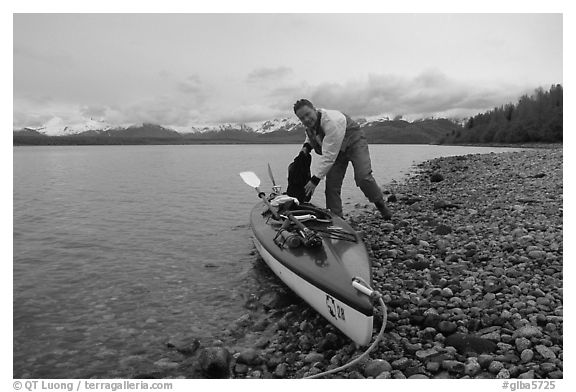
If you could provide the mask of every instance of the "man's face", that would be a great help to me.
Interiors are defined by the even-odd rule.
[[[307,106],[303,106],[297,110],[296,114],[302,123],[302,124],[308,128],[312,128],[314,125],[317,119],[317,113],[315,109],[311,107]]]

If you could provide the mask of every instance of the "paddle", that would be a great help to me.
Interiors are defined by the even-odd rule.
[[[270,164],[268,162],[268,173],[272,182],[274,187],[276,186],[275,180],[273,174]]]
[[[264,202],[270,210],[275,219],[280,220],[280,217],[277,212],[270,204],[266,197],[265,193],[260,191],[259,187],[261,182],[257,175],[253,172],[248,171],[239,173],[240,176],[246,184],[252,187],[257,191],[258,195]]]
[[[272,170],[272,169],[269,163],[268,164],[268,173],[273,185],[273,191],[276,195],[280,195],[281,193],[281,186],[276,185],[276,184]]]

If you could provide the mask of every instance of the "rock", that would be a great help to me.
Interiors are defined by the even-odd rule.
[[[454,334],[446,338],[445,345],[455,347],[459,353],[464,355],[471,352],[479,354],[484,353],[491,353],[496,351],[497,347],[496,343],[489,340],[480,338],[475,336],[458,333]]]
[[[530,370],[526,372],[519,375],[518,378],[521,379],[534,379],[535,377],[535,375],[534,370]]]
[[[410,367],[410,359],[403,357],[392,362],[391,364],[394,369],[403,370],[405,370],[409,365]]]
[[[441,316],[436,313],[430,313],[426,315],[425,316],[423,323],[424,327],[429,327],[436,328],[439,323],[442,319]]]
[[[249,369],[249,367],[245,364],[241,363],[237,363],[235,367],[234,368],[234,372],[238,374],[244,374],[248,373]]]
[[[457,328],[457,324],[453,322],[449,321],[442,321],[438,323],[437,329],[446,336],[456,332]]]
[[[177,351],[187,356],[193,355],[197,351],[200,346],[200,342],[195,338],[191,338],[189,339],[182,339],[170,340],[165,344],[169,348],[173,348]]]
[[[472,357],[467,359],[468,360],[464,366],[464,373],[469,376],[473,377],[481,372],[481,367],[476,358]]]
[[[429,349],[416,351],[415,356],[421,361],[423,361],[431,357],[435,356],[439,354],[439,352],[437,348],[431,348]]]
[[[260,304],[266,308],[271,309],[276,309],[282,307],[286,301],[283,300],[280,294],[276,291],[267,291],[261,295],[259,299]]]
[[[201,369],[205,376],[209,378],[227,378],[230,374],[230,369],[231,357],[230,353],[226,348],[220,347],[214,347],[201,350],[198,358]]]
[[[545,373],[549,373],[553,371],[557,368],[556,364],[550,362],[540,363],[540,369]]]
[[[536,348],[535,349],[543,358],[548,359],[556,359],[556,354],[549,348],[543,345],[538,345],[534,347]]]
[[[381,359],[375,359],[368,362],[365,367],[364,372],[365,377],[376,377],[384,372],[388,372],[392,371],[392,365],[388,361]]]
[[[534,356],[534,352],[530,349],[526,349],[522,351],[520,356],[522,363],[526,363],[531,361],[532,360]]]
[[[390,371],[385,371],[381,373],[376,377],[374,378],[378,379],[391,379],[392,377],[392,375]]]
[[[542,336],[542,331],[538,327],[530,325],[526,325],[526,326],[521,327],[514,332],[513,337],[514,338],[525,337],[523,338],[540,337]]]
[[[437,333],[436,329],[431,327],[427,327],[423,330],[418,332],[418,336],[422,338],[422,339],[429,340],[435,337]]]
[[[533,250],[528,253],[528,257],[532,259],[538,260],[539,259],[545,259],[546,255],[546,252],[539,250]]]
[[[363,379],[365,378],[362,374],[355,370],[348,372],[348,378],[351,379]]]
[[[430,177],[430,181],[434,183],[435,182],[440,182],[444,180],[444,179],[443,175],[437,172],[433,173],[432,173]]]
[[[485,369],[487,369],[492,361],[494,360],[494,357],[491,355],[486,354],[482,354],[477,357],[477,360],[481,367]]]
[[[511,351],[513,347],[512,345],[505,343],[499,342],[501,343],[497,343],[497,345],[499,352],[501,352],[506,353]]]
[[[478,379],[493,379],[495,378],[494,374],[487,372],[483,372],[481,373],[474,378]]]
[[[498,361],[492,361],[489,366],[488,369],[488,371],[494,374],[497,374],[504,366],[502,362]]]
[[[465,370],[465,364],[459,361],[453,360],[445,360],[441,362],[441,364],[442,368],[452,373],[460,374],[464,374]]]
[[[510,372],[506,369],[504,368],[500,370],[496,376],[497,379],[507,379],[511,378]]]
[[[426,368],[429,372],[434,373],[438,372],[438,371],[440,368],[440,362],[429,362],[426,364]]]
[[[444,297],[449,298],[453,297],[453,291],[448,287],[446,287],[442,289],[441,295]]]
[[[552,372],[551,372],[546,376],[551,379],[563,379],[563,373],[561,370],[557,370]]]
[[[321,362],[324,360],[324,355],[320,353],[314,352],[310,352],[312,353],[307,354],[304,359],[304,363],[308,363]]]
[[[174,369],[179,367],[180,365],[179,363],[171,361],[167,358],[163,358],[153,363],[156,366],[165,369]]]
[[[276,368],[279,364],[284,362],[284,356],[280,354],[274,354],[266,363],[267,367],[270,369],[272,369]]]
[[[476,281],[474,277],[466,277],[460,284],[462,290],[469,290],[473,289],[476,283]]]
[[[339,340],[337,335],[331,332],[328,332],[322,339],[318,345],[318,347],[319,351],[323,351],[330,350],[338,348],[338,342]]]
[[[259,356],[258,351],[252,348],[248,348],[248,349],[242,351],[238,357],[237,359],[238,363],[243,363],[249,365],[256,365],[261,364],[262,360]]]
[[[515,345],[518,352],[520,353],[526,349],[527,349],[531,347],[531,341],[525,337],[515,338]]]
[[[408,379],[429,379],[429,377],[423,374],[414,374],[410,376],[409,375]]]
[[[420,343],[416,343],[414,344],[410,343],[406,343],[405,345],[406,351],[410,353],[411,354],[413,354],[422,349],[422,344]]]
[[[285,363],[280,363],[276,368],[273,374],[275,376],[279,378],[285,378],[288,370],[288,365]]]
[[[501,336],[499,332],[494,331],[494,332],[489,333],[481,336],[481,338],[489,340],[495,342],[500,342],[501,338]]]
[[[438,225],[434,231],[435,234],[440,235],[447,235],[451,233],[452,233],[453,229],[449,226],[441,224],[442,225]]]

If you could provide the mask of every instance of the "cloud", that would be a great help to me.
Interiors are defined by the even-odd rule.
[[[249,105],[243,105],[232,110],[224,113],[214,118],[214,122],[235,123],[247,123],[261,121],[278,117],[284,114],[277,109],[266,105],[256,104]]]
[[[280,80],[289,76],[294,72],[290,67],[281,66],[274,68],[259,68],[254,70],[248,74],[247,79],[247,83],[256,83],[276,81]]]
[[[371,116],[383,114],[393,115],[398,114],[426,117],[448,112],[466,113],[466,116],[480,112],[510,102],[515,102],[519,96],[529,90],[524,86],[499,85],[490,87],[452,79],[440,72],[434,70],[430,70],[410,79],[386,74],[373,74],[362,80],[355,80],[344,83],[326,83],[315,86],[306,91],[310,100],[317,106],[341,110],[353,116]]]
[[[354,117],[389,116],[403,115],[407,119],[431,117],[467,117],[510,102],[514,103],[522,94],[529,93],[537,86],[523,86],[498,84],[490,85],[456,80],[439,71],[430,70],[410,78],[389,74],[372,74],[363,78],[336,83],[324,83],[313,85],[303,81],[285,80],[276,84],[259,98],[245,98],[250,104],[239,103],[224,94],[219,98],[217,85],[208,84],[196,74],[167,80],[165,84],[168,88],[164,91],[135,101],[126,101],[122,103],[98,102],[82,105],[59,102],[47,96],[15,96],[13,122],[15,129],[27,126],[39,126],[54,117],[58,117],[72,124],[91,118],[103,120],[115,125],[128,125],[145,122],[180,128],[202,123],[248,123],[283,117],[292,116],[292,105],[298,98],[307,98],[320,107],[340,110]],[[262,80],[283,74],[288,75],[292,70],[263,69],[253,73],[253,78]],[[246,97],[253,93],[249,88],[245,90]]]
[[[80,113],[84,116],[88,118],[93,118],[98,119],[105,118],[106,114],[109,109],[107,106],[103,105],[85,105],[87,106],[82,106],[80,109]]]

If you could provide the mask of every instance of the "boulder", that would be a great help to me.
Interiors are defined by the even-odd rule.
[[[212,347],[210,348],[202,349],[198,357],[199,361],[200,367],[205,376],[209,378],[228,378],[230,374],[230,370],[231,356],[229,351],[223,347]]]

